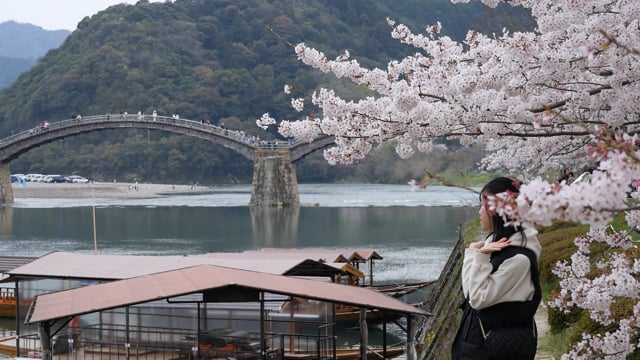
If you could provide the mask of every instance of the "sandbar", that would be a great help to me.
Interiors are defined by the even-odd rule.
[[[90,198],[94,197],[98,198],[153,198],[176,194],[183,194],[206,191],[210,188],[203,186],[182,185],[143,183],[99,182],[91,184],[69,183],[36,183],[28,182],[25,184],[13,183],[12,187],[14,199],[25,198]]]

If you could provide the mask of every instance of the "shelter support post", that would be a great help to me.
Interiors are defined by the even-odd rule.
[[[199,359],[200,338],[201,328],[201,303],[197,301],[197,325],[196,342],[192,349],[193,353],[194,359]],[[209,329],[206,326],[205,329]]]
[[[413,318],[410,314],[407,314],[407,360],[417,360],[417,355],[415,349],[414,341],[415,337],[415,329],[412,322]]]
[[[360,343],[360,360],[367,360],[368,336],[368,328],[366,320],[367,308],[362,307],[360,308],[359,319],[361,340]]]
[[[125,309],[125,345],[124,343],[125,349],[125,359],[128,360],[130,359],[130,326],[129,311],[129,307],[128,305]]]
[[[382,318],[383,334],[383,358],[387,360],[387,322],[386,324],[387,318],[386,316],[387,312],[383,310],[382,314],[383,320]]]
[[[265,319],[264,314],[265,310],[264,299],[264,292],[260,292],[260,349],[261,355],[263,359],[266,359],[266,354],[265,333],[264,323]]]
[[[336,305],[334,302],[332,305],[332,316],[331,318],[333,323],[331,327],[332,337],[332,347],[334,358],[335,359],[336,358],[337,350],[337,345],[336,326],[335,322],[336,316]]]
[[[16,357],[20,357],[20,334],[21,334],[20,330],[21,326],[20,321],[21,316],[20,312],[20,308],[19,303],[20,305],[19,281],[16,279],[14,287],[14,295],[16,300],[15,304],[16,308],[15,310],[16,314],[15,318],[16,336]]]
[[[47,321],[38,324],[38,331],[40,339],[41,348],[42,356],[42,360],[52,360],[51,331],[51,323]]]
[[[101,339],[103,336],[103,326],[104,322],[103,317],[103,313],[101,310],[99,313],[99,335]]]

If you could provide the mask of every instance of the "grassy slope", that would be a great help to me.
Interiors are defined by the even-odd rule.
[[[539,264],[543,294],[543,301],[546,302],[550,295],[559,289],[558,278],[553,275],[552,270],[555,264],[559,261],[569,258],[575,251],[574,239],[579,236],[585,234],[588,230],[588,226],[574,223],[557,223],[551,226],[539,229],[539,238],[543,249]],[[569,339],[576,328],[560,329],[557,323],[553,324],[555,320],[556,312],[548,308],[548,322],[551,324],[550,329],[539,341],[539,351],[551,354],[554,358],[558,358],[568,350]]]

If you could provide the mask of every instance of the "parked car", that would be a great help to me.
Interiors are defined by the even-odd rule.
[[[25,177],[25,180],[29,182],[38,182],[38,179],[42,178],[45,175],[32,173],[31,174],[27,174]]]
[[[88,183],[89,181],[88,179],[81,176],[75,175],[71,175],[67,177],[72,180],[70,181],[73,183]]]
[[[68,178],[66,176],[58,175],[52,175],[49,179],[49,181],[47,182],[54,183],[66,183],[70,182]]]
[[[59,176],[57,175],[45,175],[38,181],[45,183],[51,183],[54,176]]]

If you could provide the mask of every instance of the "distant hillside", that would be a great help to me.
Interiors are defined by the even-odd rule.
[[[49,31],[33,25],[19,23],[12,21],[0,23],[0,89],[5,87],[12,83],[21,74],[33,66],[38,58],[42,57],[50,50],[59,47],[71,32],[66,30]]]
[[[0,56],[0,89],[6,87],[14,81],[15,81],[20,74],[30,69],[35,63],[35,59],[30,59],[10,57]]]
[[[255,127],[255,120],[267,111],[277,118],[294,118],[288,96],[281,91],[287,83],[308,94],[319,86],[332,87],[344,94],[356,97],[368,94],[366,90],[306,67],[297,60],[290,44],[304,42],[326,52],[331,58],[348,48],[352,56],[366,66],[386,67],[387,62],[416,50],[391,39],[387,18],[408,24],[418,33],[424,26],[439,20],[447,34],[459,38],[470,28],[491,32],[507,26],[515,30],[532,26],[528,14],[508,6],[490,9],[477,2],[454,5],[447,0],[387,2],[372,0],[335,0],[313,1],[288,0],[179,0],[163,3],[141,0],[135,5],[115,5],[79,23],[78,27],[59,48],[48,52],[38,63],[9,87],[0,92],[0,138],[44,120],[58,120],[79,113],[86,115],[120,111],[149,113],[155,110],[161,115],[178,114],[184,118],[205,120],[266,138],[278,135]],[[83,173],[106,179],[138,179],[144,181],[250,181],[252,165],[229,150],[200,141],[161,133],[136,130],[119,130],[93,133],[51,144],[25,154],[11,164],[12,169],[21,172]],[[348,169],[315,164],[312,155],[297,167],[300,181],[336,181],[340,179],[370,177],[369,181],[389,181],[388,174],[374,169],[355,176]],[[398,173],[392,175],[399,181],[414,174]],[[388,163],[371,167],[393,168]]]

